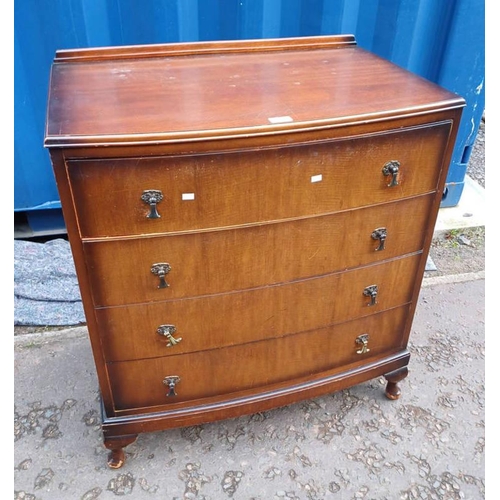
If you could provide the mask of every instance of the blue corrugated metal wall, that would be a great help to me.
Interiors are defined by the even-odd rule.
[[[15,117],[14,192],[15,210],[26,212],[34,231],[49,230],[62,222],[57,220],[57,210],[60,204],[48,156],[42,145],[49,71],[56,49],[84,47],[189,41],[266,38],[331,34],[354,34],[359,45],[384,57],[463,96],[467,103],[447,184],[449,193],[442,206],[455,206],[460,198],[469,154],[475,139],[484,107],[484,0],[144,0],[16,0],[14,7]]]

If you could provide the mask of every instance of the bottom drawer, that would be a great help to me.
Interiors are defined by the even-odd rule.
[[[408,309],[408,305],[338,325],[279,338],[193,353],[144,360],[109,363],[107,367],[116,411],[128,410],[145,407],[164,407],[172,404],[252,390],[256,393],[272,389],[272,385],[299,379],[354,363],[362,364],[373,357],[400,349]],[[173,380],[175,395],[168,395],[171,391],[166,383],[166,379]],[[366,349],[358,339],[364,335],[368,336]]]

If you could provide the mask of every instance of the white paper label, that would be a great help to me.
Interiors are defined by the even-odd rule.
[[[311,176],[311,183],[320,182],[322,181],[322,174],[317,174],[319,175],[315,175]]]
[[[268,118],[269,122],[273,124],[292,122],[293,122],[293,118],[289,116],[280,116],[276,117],[272,117]]]
[[[195,198],[195,194],[193,193],[182,193],[182,200],[194,200]]]

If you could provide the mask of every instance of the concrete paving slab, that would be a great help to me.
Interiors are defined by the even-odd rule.
[[[485,497],[485,465],[484,274],[426,283],[421,292],[411,339],[410,375],[402,383],[403,395],[398,401],[390,401],[384,397],[384,382],[380,378],[331,395],[275,410],[221,422],[142,435],[127,449],[127,461],[121,470],[110,470],[106,464],[107,451],[102,445],[97,381],[85,328],[71,329],[49,335],[23,335],[15,342],[15,473],[14,478],[15,500],[41,499],[62,500],[104,500],[124,496],[136,499],[215,499],[275,500],[364,499],[390,500],[443,499],[481,499]]]
[[[457,206],[451,207],[441,208],[438,213],[437,221],[435,227],[435,232],[454,229],[460,229],[472,227],[486,226],[487,213],[486,194],[485,189],[477,182],[470,177],[466,175],[464,179],[464,189]]]

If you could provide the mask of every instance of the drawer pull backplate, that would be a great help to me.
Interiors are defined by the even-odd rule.
[[[150,206],[150,212],[146,217],[150,219],[157,219],[161,217],[157,210],[157,205],[163,198],[163,193],[159,190],[144,190],[141,196],[141,200]]]
[[[364,289],[363,294],[365,296],[370,297],[370,302],[366,305],[371,306],[372,306],[377,304],[378,286],[376,285],[370,285]]]
[[[368,347],[369,334],[363,334],[359,336],[358,336],[355,341],[357,345],[361,346],[360,347],[356,352],[358,354],[364,354],[369,352],[370,350]]]
[[[170,272],[171,268],[170,264],[166,263],[156,263],[151,266],[151,273],[159,277],[159,283],[158,288],[166,288],[170,285],[166,282],[165,276]]]
[[[176,345],[182,341],[182,337],[175,338],[173,335],[176,331],[176,327],[174,325],[166,324],[164,325],[160,325],[157,329],[157,333],[162,336],[166,337],[168,340],[167,347],[172,347]]]
[[[168,387],[169,391],[166,395],[168,397],[178,396],[175,390],[176,385],[181,381],[180,377],[176,375],[172,375],[174,376],[168,376],[164,378],[163,383],[164,385]]]
[[[385,243],[387,236],[387,230],[385,227],[381,227],[374,230],[371,235],[372,239],[380,241],[379,242],[379,246],[374,250],[377,251],[381,251],[385,249]]]
[[[391,187],[397,186],[399,183],[398,178],[400,166],[400,162],[395,160],[391,160],[385,164],[382,170],[383,176],[391,176],[391,182],[386,186]]]

